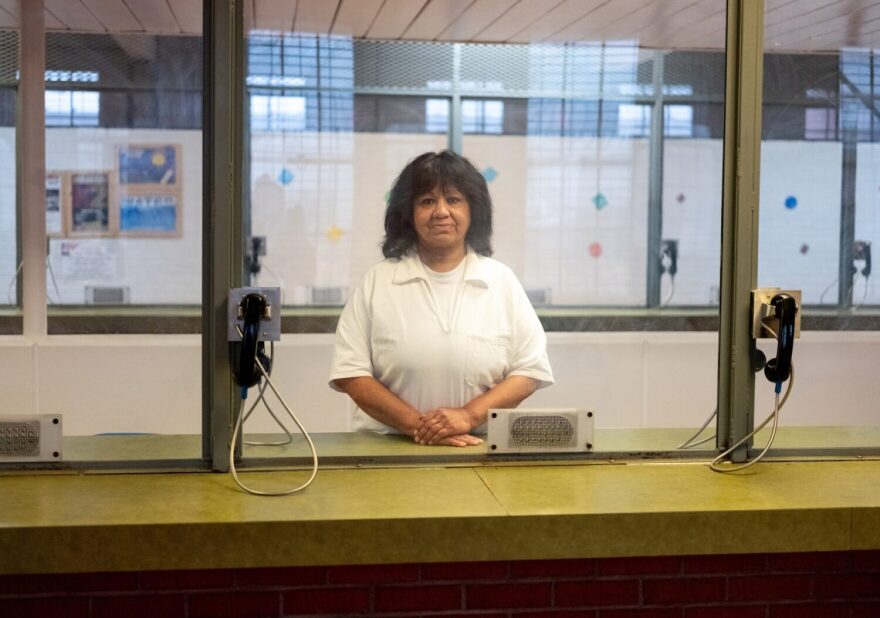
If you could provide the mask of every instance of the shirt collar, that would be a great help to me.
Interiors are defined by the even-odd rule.
[[[416,251],[411,252],[399,258],[392,281],[395,284],[402,284],[417,280],[427,280],[427,275],[424,266],[420,260]],[[474,252],[470,247],[468,247],[465,266],[464,282],[488,289],[489,279],[483,257]]]

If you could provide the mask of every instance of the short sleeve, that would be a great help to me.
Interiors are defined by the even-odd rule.
[[[538,317],[519,281],[514,276],[511,285],[511,299],[513,306],[515,323],[512,354],[511,369],[507,375],[520,375],[532,378],[538,382],[538,388],[543,388],[554,383],[554,379],[547,352],[547,342],[545,333]]]
[[[371,347],[371,313],[365,290],[367,283],[367,279],[358,287],[344,308],[337,326],[333,358],[329,380],[329,384],[332,389],[340,391],[333,381],[338,379],[373,375]]]

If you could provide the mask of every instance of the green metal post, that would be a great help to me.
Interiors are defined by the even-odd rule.
[[[232,382],[227,335],[227,298],[230,287],[240,287],[243,281],[242,190],[242,160],[243,138],[242,123],[244,76],[243,0],[204,0],[204,38],[203,207],[203,301],[202,310],[203,404],[203,456],[210,460],[214,471],[228,471],[228,452],[234,419],[238,409],[238,391]]]
[[[751,291],[756,287],[762,102],[764,0],[727,0],[726,90],[723,181],[719,370],[717,447],[723,448],[736,443],[751,431],[754,425],[754,378],[753,365],[755,343],[750,333]],[[749,444],[745,443],[732,454],[731,459],[738,462],[747,458]]]

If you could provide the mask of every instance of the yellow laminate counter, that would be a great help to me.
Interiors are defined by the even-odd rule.
[[[31,573],[495,560],[621,556],[880,549],[880,460],[762,463],[734,476],[710,472],[704,462],[483,466],[324,469],[305,493],[286,497],[257,497],[241,492],[228,474],[201,473],[8,475],[0,477],[0,573]],[[264,489],[281,489],[303,482],[304,470],[242,473],[246,483]]]

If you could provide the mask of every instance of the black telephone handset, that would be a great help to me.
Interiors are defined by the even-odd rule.
[[[262,375],[256,363],[257,357],[267,372],[271,372],[270,361],[265,354],[265,346],[263,342],[258,340],[260,322],[267,306],[266,299],[260,294],[251,293],[246,295],[241,302],[244,315],[244,324],[242,330],[242,343],[234,343],[232,347],[232,365],[235,382],[242,387],[249,388],[259,383]]]
[[[793,351],[795,328],[795,317],[798,310],[797,303],[793,297],[781,292],[772,298],[770,304],[774,307],[779,329],[777,336],[777,351],[776,358],[769,360],[764,368],[765,376],[771,381],[778,385],[784,382],[789,378],[791,370],[791,360]]]

